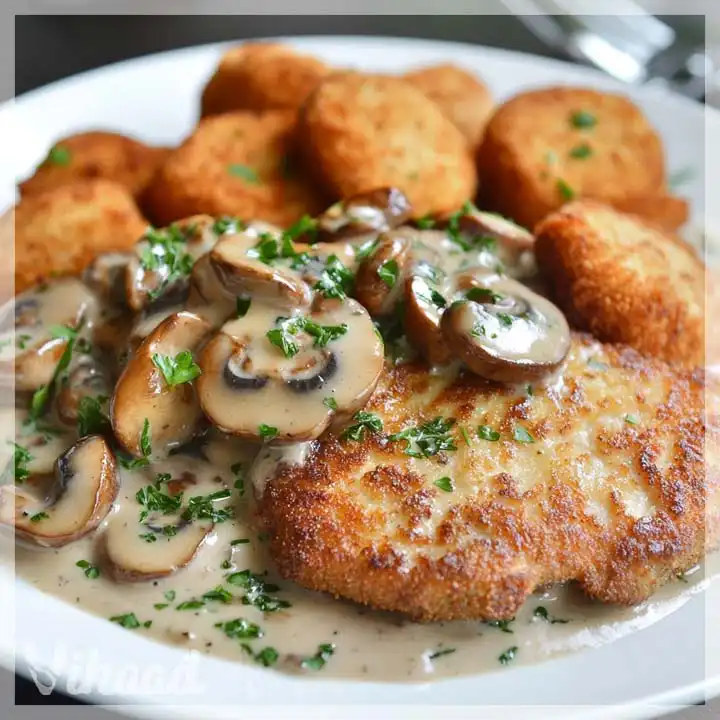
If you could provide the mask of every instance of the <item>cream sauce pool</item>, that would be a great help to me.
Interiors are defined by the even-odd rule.
[[[279,462],[303,462],[305,445],[298,444],[280,448],[253,445],[212,428],[199,454],[196,448],[153,461],[152,466],[120,470],[120,490],[113,509],[97,531],[61,549],[40,549],[16,544],[15,565],[19,577],[43,591],[124,626],[127,630],[187,649],[240,662],[266,664],[278,670],[382,681],[417,681],[496,670],[500,666],[533,663],[558,654],[601,645],[653,623],[682,606],[717,570],[716,559],[661,589],[651,600],[633,608],[614,608],[590,602],[572,587],[554,586],[532,595],[514,620],[497,624],[472,621],[420,624],[394,614],[375,611],[319,593],[307,591],[276,576],[266,549],[266,540],[254,517],[254,496],[261,491]],[[229,496],[221,505],[234,509],[234,517],[215,524],[191,563],[168,577],[136,583],[115,582],[104,567],[103,534],[110,522],[137,523],[138,493],[154,483],[159,473],[168,474],[188,498],[225,490]],[[30,473],[48,472],[58,455],[76,439],[75,433],[49,434],[26,425],[27,411],[4,408],[2,422],[4,434],[28,449],[33,459],[26,465]],[[322,656],[326,663],[318,662],[320,645],[333,648]]]

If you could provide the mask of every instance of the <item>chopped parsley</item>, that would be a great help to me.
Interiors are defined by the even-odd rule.
[[[467,201],[460,210],[454,213],[448,218],[447,229],[447,233],[450,240],[460,247],[463,251],[467,252],[478,249],[482,249],[491,252],[495,252],[497,244],[496,240],[493,236],[487,235],[481,235],[466,237],[461,230],[461,218],[471,215],[478,210],[472,203]]]
[[[93,565],[87,560],[80,560],[76,562],[76,566],[84,570],[85,576],[90,579],[97,579],[100,575],[100,571],[98,567]]]
[[[318,646],[317,651],[314,655],[301,661],[301,667],[304,669],[317,671],[323,668],[334,653],[336,645],[329,643],[331,644],[322,644]]]
[[[254,653],[250,645],[246,643],[242,643],[241,646],[244,652],[250,655],[257,663],[262,665],[265,667],[269,667],[275,664],[279,658],[279,653],[274,647],[266,647],[257,653]]]
[[[572,200],[575,196],[575,192],[571,186],[562,178],[558,178],[556,182],[556,186],[559,193],[564,200],[568,201]]]
[[[454,484],[452,480],[449,476],[443,476],[443,477],[436,479],[433,484],[437,487],[446,492],[452,492],[454,489]]]
[[[28,341],[30,340],[32,336],[28,334],[18,334],[16,337],[16,346],[21,350],[25,350]]]
[[[383,431],[383,423],[381,418],[373,412],[359,411],[353,417],[354,423],[348,426],[341,435],[341,439],[346,440],[352,440],[358,442],[364,438],[366,431],[373,433],[378,433]]]
[[[173,224],[163,229],[150,228],[142,239],[149,244],[143,249],[140,260],[141,265],[145,270],[156,272],[162,270],[164,277],[157,288],[150,291],[149,298],[153,300],[160,296],[167,287],[178,280],[189,276],[194,263],[192,256],[186,252],[187,237],[194,230],[192,226],[183,229]]]
[[[317,221],[308,215],[303,215],[300,219],[283,232],[283,237],[293,241],[307,234],[314,236],[317,231]]]
[[[423,217],[416,220],[416,224],[419,229],[430,229],[435,226],[436,222],[431,216],[427,215]]]
[[[570,121],[572,126],[578,129],[586,129],[593,128],[597,123],[597,117],[588,111],[584,110],[580,110],[572,113],[570,117]]]
[[[379,240],[377,239],[372,239],[365,242],[354,250],[355,258],[358,263],[372,256],[376,250]]]
[[[504,296],[488,288],[480,287],[472,287],[465,293],[465,297],[470,301],[482,303],[496,303],[504,298]]]
[[[185,601],[178,604],[175,608],[178,611],[184,611],[202,609],[205,605],[205,601],[203,600],[192,599],[192,600]]]
[[[519,648],[517,646],[513,646],[504,652],[498,657],[498,661],[503,665],[506,665],[513,661],[516,657],[517,652]]]
[[[280,326],[267,331],[266,336],[271,343],[280,349],[287,358],[293,357],[299,352],[300,348],[293,338],[302,330],[313,338],[313,347],[325,347],[331,342],[345,335],[349,329],[345,323],[335,326],[323,326],[307,318],[292,318],[280,320]]]
[[[394,259],[390,259],[381,264],[377,269],[377,273],[380,278],[389,288],[393,288],[397,282],[399,274],[399,267],[397,261]]]
[[[151,513],[159,513],[163,515],[170,515],[179,511],[182,504],[183,494],[171,495],[165,493],[160,490],[160,479],[154,483],[138,490],[135,496],[137,502],[145,508],[140,513],[139,522],[143,523]]]
[[[238,317],[241,318],[246,316],[250,308],[251,304],[251,298],[248,296],[237,296],[236,299],[236,312]]]
[[[41,521],[49,518],[49,515],[45,512],[40,512],[34,514],[29,517],[30,521],[30,522],[37,523]]]
[[[525,444],[531,444],[536,441],[527,429],[520,425],[516,425],[513,432],[513,438],[518,442]]]
[[[626,414],[624,417],[625,422],[632,425],[636,425],[640,422],[639,418],[635,415],[631,414]]]
[[[66,147],[59,144],[51,148],[46,158],[45,162],[51,164],[59,166],[66,166],[70,164],[72,156],[70,150]]]
[[[334,397],[327,397],[323,399],[323,404],[329,409],[334,411],[338,410],[337,402]]]
[[[496,317],[497,317],[500,322],[503,326],[508,327],[512,326],[513,322],[515,318],[507,313],[497,313]]]
[[[502,632],[512,634],[514,631],[510,628],[510,624],[516,619],[512,618],[508,620],[493,620],[485,621],[485,625],[498,629]]]
[[[442,648],[444,649],[439,649],[428,655],[428,659],[432,661],[436,659],[456,652],[456,648]]]
[[[460,428],[460,432],[463,437],[465,443],[468,447],[472,444],[471,443],[470,437],[468,431],[465,427],[461,426]]]
[[[235,233],[245,228],[245,225],[239,218],[230,216],[222,216],[215,221],[212,227],[212,230],[215,235],[223,235],[227,233]]]
[[[313,288],[327,298],[334,298],[343,299],[351,292],[354,282],[354,273],[344,265],[336,255],[330,255],[327,260],[325,267],[319,279]]]
[[[110,421],[107,415],[102,408],[103,404],[109,399],[105,396],[85,396],[80,399],[78,407],[78,433],[81,437],[92,434],[102,434],[110,431]]]
[[[225,604],[232,602],[233,596],[231,593],[221,586],[217,586],[217,587],[203,594],[202,599],[206,601],[216,601]]]
[[[271,439],[275,438],[278,434],[278,427],[269,426],[263,423],[258,426],[258,431],[260,436],[267,439]]]
[[[157,536],[156,534],[152,532],[148,532],[148,533],[139,534],[138,537],[148,543],[152,543],[157,541]]]
[[[493,429],[487,425],[480,425],[477,429],[478,438],[488,441],[494,442],[500,440],[500,433]]]
[[[255,607],[262,612],[274,612],[292,606],[289,602],[276,597],[271,594],[280,591],[279,586],[266,582],[260,577],[254,574],[248,569],[230,574],[226,578],[226,583],[245,589],[245,594],[242,600],[243,604]]]
[[[260,626],[243,618],[238,618],[230,621],[216,623],[214,627],[219,628],[228,638],[235,639],[256,639],[262,637],[264,633]]]
[[[128,613],[111,617],[110,621],[118,624],[127,629],[136,629],[140,627],[149,628],[153,621],[146,621],[141,624],[134,613]]]
[[[578,159],[586,159],[593,155],[593,151],[591,146],[587,143],[583,143],[576,146],[570,150],[569,155],[571,158]]]
[[[34,458],[27,449],[17,443],[13,442],[11,443],[14,447],[12,465],[12,472],[15,483],[21,484],[31,476],[27,466]],[[8,482],[10,472],[10,462],[3,472],[0,484]]]
[[[173,590],[169,590],[164,593],[164,598],[169,602],[173,602],[176,598],[176,591]]]
[[[539,618],[548,622],[551,624],[565,624],[571,621],[567,619],[563,619],[555,617],[550,615],[547,609],[543,606],[539,606],[534,610],[533,615],[535,618]]]
[[[127,458],[119,456],[120,463],[125,468],[131,470],[149,466],[149,457],[152,451],[151,446],[151,432],[149,420],[145,418],[140,438],[140,449],[143,457],[138,458]]]
[[[247,544],[251,541],[247,538],[239,538],[231,541],[229,545],[234,546],[242,544]]]
[[[258,174],[254,169],[246,165],[237,163],[229,164],[226,171],[233,176],[241,179],[251,184],[258,185],[260,181]]]
[[[172,387],[178,385],[191,382],[201,374],[201,369],[194,361],[192,353],[187,349],[178,353],[174,358],[168,355],[164,355],[157,353],[153,353],[151,357],[153,364],[159,369],[168,385]]]
[[[445,419],[438,417],[432,420],[415,427],[411,427],[389,436],[390,441],[406,440],[405,454],[414,457],[421,457],[428,458],[434,456],[443,451],[452,451],[457,449],[454,439],[449,433],[455,423],[455,419]]]
[[[231,491],[228,489],[223,489],[204,496],[195,496],[190,498],[186,507],[181,516],[184,521],[191,522],[197,520],[209,520],[215,523],[222,523],[235,516],[233,507],[225,507],[219,508],[215,507],[215,503],[231,498]]]
[[[47,385],[43,385],[35,391],[31,399],[29,415],[31,420],[36,420],[42,415],[44,411],[52,390],[56,384],[60,376],[69,366],[77,337],[78,329],[69,328],[62,326],[54,326],[50,330],[53,337],[66,339],[67,343],[63,352],[56,366],[51,379]]]

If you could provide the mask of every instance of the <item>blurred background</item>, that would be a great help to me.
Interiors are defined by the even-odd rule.
[[[443,0],[444,15],[422,15],[424,5],[437,8],[437,3],[416,1],[411,15],[351,14],[353,2],[344,1],[341,15],[159,15],[168,10],[165,2],[147,0],[138,7],[144,15],[16,15],[15,20],[15,92],[16,96],[64,77],[132,57],[204,43],[290,35],[378,35],[448,40],[503,48],[591,65],[625,82],[662,84],[693,98],[720,107],[720,0],[597,0],[488,0],[488,10],[484,3]],[[43,697],[31,682],[15,679],[17,705],[70,704],[77,702],[56,693]],[[172,12],[195,12],[207,7],[206,3],[176,0]],[[577,11],[590,4],[603,15],[577,15]],[[0,84],[0,100],[12,97],[13,87]],[[385,13],[401,5],[388,0],[383,3]],[[134,2],[125,2],[122,10],[127,13]],[[492,14],[477,15],[478,6]],[[706,48],[706,15],[708,44]]]

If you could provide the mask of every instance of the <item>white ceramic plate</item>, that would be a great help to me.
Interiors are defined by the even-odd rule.
[[[709,597],[717,588],[698,594],[677,612],[649,628],[604,647],[534,666],[427,684],[388,684],[300,678],[211,658],[196,659],[176,648],[157,644],[43,594],[14,578],[10,568],[0,566],[0,618],[16,620],[16,632],[0,632],[0,660],[9,667],[16,651],[19,671],[49,681],[54,676],[76,679],[79,669],[106,673],[117,682],[104,687],[93,681],[87,689],[97,703],[142,703],[123,710],[142,717],[166,717],[170,703],[173,717],[234,716],[254,703],[293,706],[293,716],[317,718],[334,715],[367,717],[369,704],[375,717],[404,715],[399,706],[412,706],[412,718],[438,714],[431,706],[450,706],[444,716],[593,717],[650,717],[682,704],[702,701],[706,693],[720,693],[720,634],[712,623],[720,613],[720,604]],[[13,204],[17,179],[25,177],[58,137],[89,128],[115,129],[154,143],[175,144],[191,130],[197,117],[199,91],[215,66],[223,45],[187,49],[121,63],[73,77],[28,94],[0,108],[0,137],[13,139],[0,149],[0,209]],[[455,62],[481,74],[500,100],[532,85],[579,84],[623,90],[617,83],[586,69],[532,56],[449,43],[379,38],[306,38],[288,41],[337,65],[392,72],[441,61]],[[671,172],[692,168],[695,177],[681,189],[692,198],[694,222],[702,222],[705,205],[703,194],[704,158],[714,147],[720,124],[720,115],[656,87],[631,92],[664,136]],[[133,678],[155,668],[157,693],[149,694],[133,684]],[[708,203],[708,222],[719,227],[720,209]]]

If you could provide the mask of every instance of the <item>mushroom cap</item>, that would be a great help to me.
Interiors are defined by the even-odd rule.
[[[218,327],[230,318],[236,310],[236,300],[237,296],[228,291],[221,282],[208,253],[199,258],[193,267],[190,279],[190,288],[187,306],[188,310],[204,318],[214,327]]]
[[[182,524],[174,535],[168,536],[158,530],[156,542],[148,543],[140,536],[152,531],[147,524],[138,523],[136,508],[121,513],[110,522],[104,534],[104,553],[108,569],[113,579],[119,582],[132,583],[148,581],[168,576],[191,563],[213,527],[212,523],[198,521]]]
[[[489,380],[508,383],[533,381],[550,373],[561,365],[570,350],[570,329],[562,312],[548,300],[536,294],[525,286],[509,278],[489,275],[477,277],[467,299],[453,303],[443,314],[440,323],[443,335],[452,352],[462,359],[473,372]]]
[[[397,227],[407,221],[412,213],[409,199],[397,188],[385,187],[356,194],[334,204],[317,218],[317,236],[320,241],[328,241],[360,237],[366,239],[381,232]]]
[[[101,364],[89,356],[84,356],[82,361],[68,376],[67,381],[56,395],[55,402],[59,419],[66,424],[73,425],[77,423],[80,404],[85,397],[97,397],[102,396],[108,398],[111,390],[108,376]]]
[[[15,347],[0,355],[0,374],[7,377],[14,373],[16,390],[21,391],[33,391],[50,382],[58,362],[67,345],[67,338],[52,337],[50,328],[57,327],[78,328],[82,323],[89,327],[93,324],[99,312],[98,298],[84,283],[74,278],[63,278],[44,286],[39,286],[25,292],[14,300],[15,322]]]
[[[267,264],[252,255],[258,240],[253,233],[242,233],[221,239],[210,253],[210,258],[220,283],[228,292],[235,296],[249,295],[256,299],[271,302],[280,307],[290,308],[308,306],[311,300],[310,289],[297,272],[281,267]]]
[[[32,544],[44,547],[62,547],[92,532],[109,513],[119,488],[119,479],[115,459],[105,439],[95,434],[81,439],[57,459],[54,475],[43,477],[33,476],[22,486],[3,486],[0,490],[0,523],[14,527],[17,537]],[[48,516],[37,519],[40,512]]]
[[[153,447],[157,449],[165,449],[186,441],[192,436],[202,415],[192,382],[169,386],[152,358],[155,353],[174,357],[182,351],[194,351],[212,329],[208,322],[193,313],[182,311],[171,315],[158,325],[152,333],[146,337],[126,366],[116,386],[111,405],[110,416],[113,430],[118,440],[127,451],[137,456],[142,456],[140,441],[146,418],[150,425]]]
[[[352,299],[335,300],[316,299],[311,311],[283,320],[272,307],[254,303],[245,316],[227,323],[206,346],[198,360],[203,372],[197,381],[198,396],[204,412],[221,431],[255,441],[296,442],[316,438],[327,428],[336,413],[350,413],[364,405],[379,379],[383,366],[383,345],[366,310]],[[345,331],[322,346],[315,345],[313,338],[297,324],[308,321],[325,328],[345,326]],[[268,331],[280,332],[284,327],[287,339],[297,345],[296,354],[288,356],[267,337]],[[261,430],[261,424],[278,432],[271,437]]]
[[[403,280],[410,267],[412,256],[414,231],[408,228],[409,233],[401,229],[381,234],[373,253],[361,263],[356,274],[355,287],[355,295],[374,318],[390,312],[403,291]]]
[[[127,265],[137,258],[134,252],[109,252],[98,255],[91,264],[86,267],[82,275],[83,280],[93,291],[113,304],[122,306],[126,301],[126,285]]]
[[[154,300],[157,295],[169,293],[179,295],[187,292],[188,276],[170,279],[170,266],[163,260],[163,256],[156,256],[157,266],[154,270],[147,268],[142,260],[151,247],[153,234],[160,234],[179,241],[181,252],[189,257],[191,264],[210,250],[217,240],[218,235],[215,231],[216,224],[214,219],[207,215],[196,215],[181,219],[166,228],[148,231],[135,245],[134,254],[126,265],[125,278],[126,301],[131,310],[136,312],[144,308]]]

